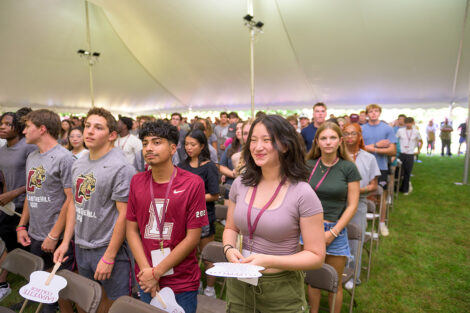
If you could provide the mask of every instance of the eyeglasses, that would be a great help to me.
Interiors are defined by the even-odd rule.
[[[347,133],[349,132],[343,132],[343,136],[346,137],[352,136],[356,136],[359,134],[356,132]]]

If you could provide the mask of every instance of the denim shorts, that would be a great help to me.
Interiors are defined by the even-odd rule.
[[[347,232],[347,228],[344,228],[338,235],[338,237],[333,240],[331,244],[326,247],[326,255],[345,256],[351,258]],[[332,223],[333,222],[324,222],[324,228],[325,232],[328,231],[336,225],[336,222]]]

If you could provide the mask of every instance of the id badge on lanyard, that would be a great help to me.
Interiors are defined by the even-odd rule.
[[[284,184],[286,182],[286,178],[283,178],[276,189],[275,193],[273,195],[270,199],[257,215],[253,224],[252,225],[251,218],[251,212],[254,202],[257,190],[257,186],[254,186],[248,207],[247,212],[247,221],[249,233],[249,239],[248,237],[249,246],[250,250],[243,249],[242,254],[245,258],[254,253],[252,252],[253,244],[253,236],[256,229],[258,223],[262,215],[268,208],[273,202],[279,193],[281,188]],[[259,285],[258,284],[258,278],[238,278],[239,280],[255,286]]]
[[[151,251],[152,267],[155,267],[159,264],[171,253],[170,247],[164,248],[164,242],[163,235],[166,213],[169,200],[169,195],[173,182],[176,172],[176,167],[175,167],[172,174],[166,190],[165,196],[161,213],[161,219],[160,219],[155,201],[153,189],[153,179],[151,174],[150,176],[149,187],[149,191],[151,198],[151,206],[153,207],[158,230],[160,238],[160,249],[158,249]],[[165,276],[174,274],[173,267],[161,276]]]

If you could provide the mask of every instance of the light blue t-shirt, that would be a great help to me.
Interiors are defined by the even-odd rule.
[[[365,145],[375,144],[381,140],[388,139],[392,143],[396,143],[396,137],[394,133],[393,128],[384,122],[380,122],[379,124],[375,125],[371,125],[368,123],[361,125],[363,137]],[[379,166],[380,170],[388,170],[388,155],[373,153],[376,158],[377,162]]]

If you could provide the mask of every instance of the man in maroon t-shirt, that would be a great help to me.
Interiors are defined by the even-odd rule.
[[[178,142],[178,130],[173,126],[162,121],[144,123],[139,136],[143,143],[143,153],[145,160],[151,167],[151,171],[145,171],[134,176],[131,181],[127,212],[127,239],[136,261],[136,274],[141,290],[141,299],[148,304],[158,289],[169,286],[175,293],[177,302],[187,313],[196,312],[197,302],[197,291],[199,286],[200,272],[196,255],[196,248],[199,242],[202,227],[208,223],[205,199],[204,183],[200,177],[184,170],[174,167],[172,163],[172,156],[176,151],[176,146]]]

